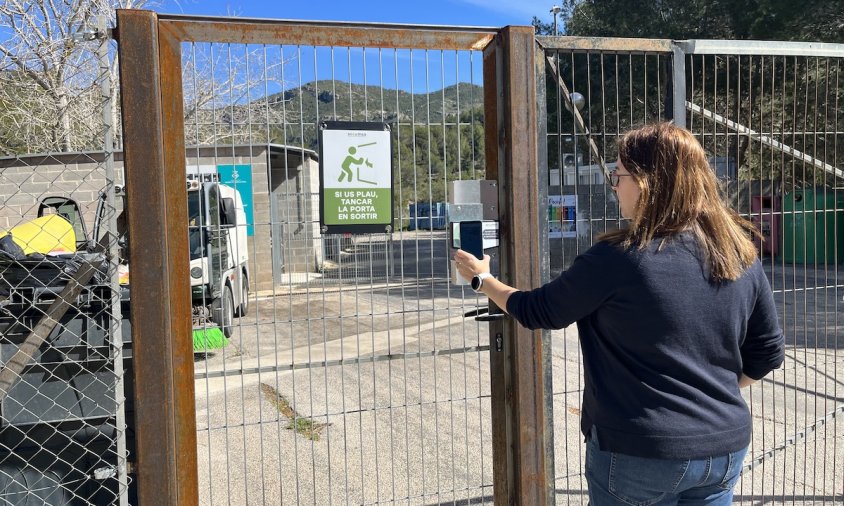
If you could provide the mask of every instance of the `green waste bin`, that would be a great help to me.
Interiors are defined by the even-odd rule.
[[[826,191],[808,188],[795,190],[783,197],[783,244],[782,251],[783,259],[786,263],[803,264],[836,264],[844,260],[844,192],[838,192],[828,189]]]

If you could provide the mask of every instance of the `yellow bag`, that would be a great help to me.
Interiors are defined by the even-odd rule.
[[[0,238],[12,234],[12,240],[22,248],[25,254],[39,253],[44,254],[60,254],[76,252],[76,237],[71,223],[58,215],[54,214],[40,217],[17,226],[6,232],[0,233]]]

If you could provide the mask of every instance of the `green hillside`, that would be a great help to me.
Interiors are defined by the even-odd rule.
[[[396,163],[401,189],[401,206],[414,201],[441,201],[445,199],[445,180],[481,178],[485,172],[483,140],[483,89],[479,86],[463,83],[425,94],[413,94],[399,90],[383,90],[379,87],[328,81],[316,81],[271,97],[263,105],[275,119],[268,129],[271,142],[318,150],[318,124],[323,121],[384,121],[391,124],[394,132]]]
[[[288,118],[309,122],[333,119],[356,121],[393,121],[421,123],[441,123],[446,118],[483,105],[483,88],[469,83],[462,83],[427,93],[410,93],[402,90],[384,89],[378,86],[354,84],[338,81],[323,80],[308,83],[298,88],[269,96],[270,107],[284,110]]]
[[[302,86],[240,105],[219,105],[215,108],[203,108],[188,114],[186,132],[188,144],[258,144],[268,142],[305,148],[318,151],[319,124],[324,121],[384,121],[390,124],[394,135],[395,161],[400,187],[396,193],[399,207],[413,201],[442,201],[445,197],[445,182],[456,179],[481,178],[485,172],[484,153],[483,88],[472,84],[462,83],[427,93],[410,93],[405,91],[327,80],[307,83]]]

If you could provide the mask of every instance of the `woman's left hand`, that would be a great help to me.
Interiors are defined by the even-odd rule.
[[[462,250],[457,250],[453,258],[455,262],[457,270],[461,277],[468,281],[469,281],[477,274],[484,272],[490,272],[490,256],[485,254],[483,260],[479,260],[472,254]]]

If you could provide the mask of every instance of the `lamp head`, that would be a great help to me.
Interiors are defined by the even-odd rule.
[[[585,105],[586,101],[584,96],[580,93],[576,92],[572,92],[570,95],[571,103],[576,107],[578,111],[582,111],[582,110]],[[568,101],[565,104],[567,110],[571,112],[571,108]]]

